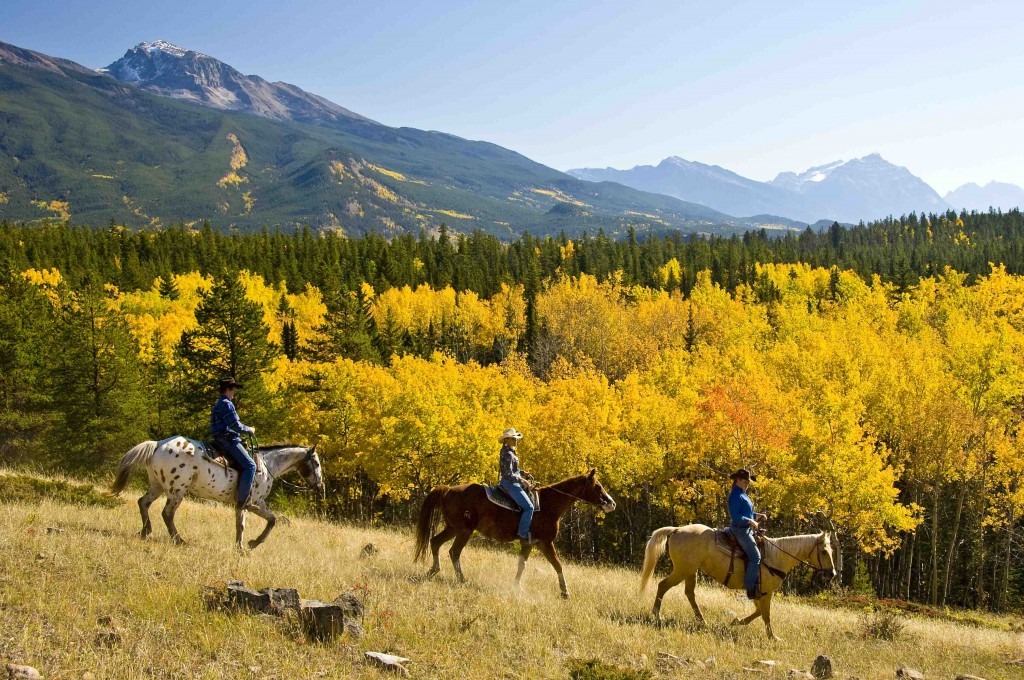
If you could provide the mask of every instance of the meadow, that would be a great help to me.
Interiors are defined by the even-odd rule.
[[[391,652],[408,658],[411,678],[540,678],[785,677],[789,668],[808,670],[817,654],[829,654],[838,678],[891,678],[902,663],[937,679],[968,673],[991,680],[1023,677],[1024,668],[1005,663],[1024,656],[1024,639],[1017,619],[979,613],[967,624],[906,614],[902,631],[894,641],[865,637],[864,610],[835,606],[830,596],[776,598],[773,620],[783,642],[769,642],[759,621],[743,629],[728,626],[733,614],[747,611],[747,601],[714,585],[700,584],[697,595],[709,622],[705,628],[695,624],[681,587],[669,593],[663,609],[664,625],[656,628],[649,615],[653,594],[638,595],[639,574],[635,569],[565,564],[571,599],[560,600],[555,573],[542,559],[530,559],[523,594],[512,589],[517,560],[509,549],[474,539],[462,557],[468,584],[457,585],[449,562],[443,560],[441,575],[429,582],[423,578],[427,566],[412,563],[412,529],[371,529],[297,517],[281,523],[264,546],[245,556],[232,549],[233,519],[228,508],[186,501],[178,515],[178,525],[189,544],[172,546],[161,525],[149,542],[138,539],[139,520],[131,487],[117,504],[97,492],[70,494],[38,481],[36,494],[11,492],[19,478],[1,474],[0,495],[0,661],[32,665],[47,678],[250,678],[390,677],[364,661],[364,651]],[[366,603],[363,638],[346,636],[327,644],[308,641],[294,625],[276,618],[207,610],[200,590],[235,579],[254,587],[296,587],[303,597],[329,601],[344,591],[358,593]],[[378,552],[361,556],[369,542]],[[253,517],[250,533],[262,525]]]

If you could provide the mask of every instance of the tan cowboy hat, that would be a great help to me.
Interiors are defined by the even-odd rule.
[[[499,441],[503,441],[508,438],[512,438],[518,440],[523,438],[523,434],[518,432],[513,428],[507,428],[502,434],[499,438]]]

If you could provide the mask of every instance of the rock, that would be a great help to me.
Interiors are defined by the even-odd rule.
[[[232,581],[227,584],[227,603],[230,607],[241,610],[246,610],[260,612],[266,612],[270,609],[271,603],[271,599],[269,594],[266,590],[262,591],[258,591],[245,587],[243,582],[239,581]]]
[[[364,606],[361,600],[355,595],[351,593],[343,593],[334,599],[332,604],[343,608],[347,616],[351,618],[357,618],[362,619],[364,615]]]
[[[123,639],[122,633],[116,629],[112,629],[110,630],[106,630],[98,631],[95,638],[95,643],[97,646],[108,647],[108,648],[113,647],[121,643]]]
[[[41,680],[42,677],[38,670],[32,667],[24,665],[19,665],[10,663],[5,666],[8,674],[8,680]]]
[[[1024,658],[1020,658],[1022,659],[1012,660],[1004,662],[1006,665],[1019,665],[1024,666]]]
[[[774,660],[760,660],[756,662],[759,665],[771,669],[777,664]]]
[[[377,554],[379,551],[373,543],[368,543],[362,547],[360,554],[360,558],[363,559],[371,557]]]
[[[211,586],[202,586],[200,593],[206,608],[209,611],[218,611],[224,608],[226,603],[224,590]]]
[[[410,659],[394,655],[375,652],[367,651],[364,656],[372,663],[386,670],[394,672],[403,677],[408,677],[408,669],[402,664],[409,663]]]
[[[269,599],[269,609],[275,613],[282,614],[287,610],[300,611],[300,598],[297,590],[293,588],[267,588],[258,592],[267,594]]]
[[[834,677],[834,674],[830,657],[822,654],[815,659],[812,665],[811,672],[812,676],[818,680],[825,680]]]
[[[955,676],[955,680],[985,680],[977,676],[971,675],[959,674]]]
[[[360,623],[350,620],[345,620],[345,632],[350,636],[357,639],[362,637],[365,635],[365,631],[363,627]]]
[[[767,671],[766,669],[762,668],[742,667],[742,670],[749,673],[766,673]]]
[[[61,534],[65,532],[64,528],[54,527],[46,527],[46,534]]]
[[[908,678],[912,680],[924,680],[924,675],[920,672],[901,664],[901,666],[895,670],[895,677],[900,678]]]
[[[332,640],[345,631],[346,608],[336,604],[323,602],[316,600],[301,600],[300,617],[307,635],[311,638],[323,642]]]
[[[814,675],[810,672],[797,669],[790,669],[787,673],[786,677],[792,680],[816,680]]]

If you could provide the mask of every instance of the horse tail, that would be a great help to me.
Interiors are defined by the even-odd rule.
[[[414,562],[422,561],[426,555],[430,540],[435,532],[441,518],[440,505],[443,498],[448,489],[448,486],[439,486],[430,491],[424,500],[420,512],[416,530],[416,540]]]
[[[667,539],[677,528],[671,526],[657,529],[646,544],[640,589],[641,593],[645,591],[658,561],[664,553],[667,545]]]
[[[140,443],[128,451],[122,459],[120,463],[117,471],[115,480],[112,485],[111,490],[114,495],[119,494],[125,487],[133,469],[136,465],[143,464],[148,464],[157,448],[158,442],[150,440]]]

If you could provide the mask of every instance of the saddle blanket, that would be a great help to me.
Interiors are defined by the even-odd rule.
[[[507,493],[498,486],[484,486],[488,500],[500,507],[513,511],[517,513],[521,513],[521,509],[512,499]],[[534,506],[535,511],[540,510],[539,495],[536,489],[527,492]]]

